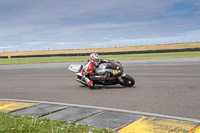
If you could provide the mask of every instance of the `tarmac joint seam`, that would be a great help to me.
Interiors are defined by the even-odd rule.
[[[73,122],[78,122],[85,119],[90,117],[104,112],[103,110],[100,111],[95,113],[83,118],[81,118]]]

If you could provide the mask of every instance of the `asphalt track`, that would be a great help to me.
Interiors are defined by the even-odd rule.
[[[4,65],[0,66],[0,98],[11,99],[33,100],[40,101],[58,102],[72,104],[76,104],[94,106],[113,108],[145,112],[175,116],[189,118],[200,119],[200,58],[186,58],[182,59],[166,59],[121,61],[124,67],[126,73],[134,77],[136,84],[133,88],[124,88],[119,85],[111,86],[96,86],[96,90],[91,90],[75,81],[76,77],[74,73],[70,72],[67,68],[70,63],[41,64],[25,65]],[[79,63],[71,63],[75,65]]]

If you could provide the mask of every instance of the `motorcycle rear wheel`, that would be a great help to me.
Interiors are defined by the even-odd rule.
[[[135,84],[135,80],[129,75],[127,74],[123,77],[121,78],[125,81],[122,83],[119,84],[125,87],[131,87]]]

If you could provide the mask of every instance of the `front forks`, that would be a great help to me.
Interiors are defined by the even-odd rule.
[[[121,75],[121,77],[125,77],[126,75],[127,74],[123,72]]]
[[[122,73],[122,75],[118,77],[118,81],[119,79],[120,83],[123,83],[125,81],[121,78],[126,76],[126,74],[124,73]]]

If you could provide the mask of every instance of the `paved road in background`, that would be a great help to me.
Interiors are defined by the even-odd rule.
[[[75,81],[76,77],[74,73],[71,72],[67,69],[70,63],[58,63],[23,65],[0,65],[0,98],[14,99],[33,100],[42,101],[59,102],[73,104],[77,104],[122,109],[145,112],[168,115],[190,118],[200,119],[200,58],[186,58],[184,59],[165,59],[143,60],[139,60],[121,61],[124,66],[125,72],[134,77],[136,83],[134,87],[130,88],[124,88],[119,85],[111,86],[97,86],[95,90],[91,90]],[[78,63],[71,63],[74,64],[79,64],[84,62],[80,62]]]

